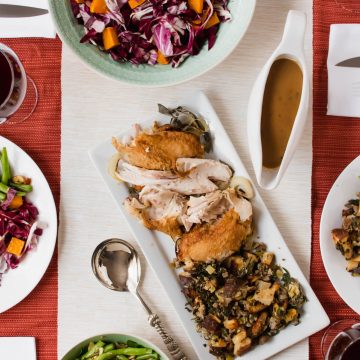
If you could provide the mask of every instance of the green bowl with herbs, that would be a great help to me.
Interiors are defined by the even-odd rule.
[[[138,337],[122,334],[105,334],[96,336],[86,339],[75,346],[63,356],[62,360],[170,360],[158,347],[146,340]]]

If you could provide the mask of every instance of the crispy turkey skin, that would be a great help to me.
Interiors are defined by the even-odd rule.
[[[111,141],[123,160],[133,165],[152,170],[173,170],[176,166],[176,160],[179,158],[203,158],[204,154],[204,149],[198,137],[190,133],[179,131],[160,131],[158,130],[151,134],[140,132],[133,140],[130,144],[124,144],[114,137]]]
[[[177,257],[179,261],[183,261],[190,260],[200,262],[206,262],[212,260],[216,260],[220,261],[237,251],[248,236],[252,234],[252,217],[242,222],[239,215],[233,207],[225,213],[220,219],[213,223],[206,223],[196,226],[189,232],[184,234],[177,242]]]

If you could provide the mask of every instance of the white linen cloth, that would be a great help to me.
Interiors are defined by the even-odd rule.
[[[335,65],[345,60],[360,56],[360,24],[334,24],[330,27],[329,50],[327,63],[328,71],[328,105],[327,114],[332,115],[352,117],[360,117],[360,67],[344,67]]]
[[[36,360],[36,354],[35,337],[0,337],[0,359],[23,360]]]
[[[56,32],[51,17],[49,13],[37,16],[16,18],[12,17],[1,17],[1,7],[0,10],[0,38],[21,38],[32,37],[55,38]],[[48,9],[48,4],[47,0],[0,0],[0,5],[4,4],[7,5],[16,5],[34,7],[44,9]]]

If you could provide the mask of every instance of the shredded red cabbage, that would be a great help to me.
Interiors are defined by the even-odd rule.
[[[74,0],[70,0],[73,13],[79,23],[84,26],[85,34],[81,40],[82,43],[90,42],[104,52],[102,33],[107,26],[115,27],[120,43],[108,52],[115,61],[128,62],[135,64],[148,64],[152,65],[157,64],[158,52],[162,53],[171,63],[172,67],[177,67],[189,56],[197,55],[207,41],[209,50],[213,47],[216,41],[216,36],[220,23],[210,27],[205,26],[215,12],[221,23],[231,20],[231,15],[227,6],[228,0],[205,0],[203,14],[198,14],[189,7],[187,0],[147,0],[132,10],[127,0],[105,0],[108,10],[106,14],[90,13],[91,0],[86,0],[82,3],[78,3]]]
[[[16,190],[10,188],[7,193],[7,196],[5,200],[1,202],[1,208],[4,210],[6,210],[9,206],[14,198],[16,194]]]
[[[35,248],[39,237],[42,235],[42,229],[37,225],[38,212],[37,208],[31,203],[24,200],[23,204],[20,208],[12,210],[8,209],[8,205],[4,206],[7,199],[2,202],[0,210],[0,281],[2,275],[10,269],[16,268],[27,252]],[[21,256],[19,257],[6,251],[13,236],[26,242]]]

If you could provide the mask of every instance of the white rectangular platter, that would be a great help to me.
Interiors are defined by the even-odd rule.
[[[181,290],[176,271],[170,266],[170,262],[175,258],[175,249],[174,244],[170,237],[158,232],[148,230],[124,209],[123,202],[128,195],[128,187],[123,183],[118,183],[108,174],[108,166],[109,160],[115,151],[111,144],[111,138],[107,140],[89,151],[89,155],[108,188],[143,252],[147,260],[153,269],[169,298],[200,360],[215,359],[208,351],[208,347],[204,347],[205,340],[196,331],[192,316],[185,308],[186,300]],[[304,313],[301,318],[301,323],[296,326],[290,325],[263,345],[257,346],[240,358],[244,360],[258,360],[267,358],[320,330],[329,324],[329,319],[292,255],[258,192],[252,202],[254,209],[255,236],[259,236],[259,241],[263,242],[268,246],[268,250],[275,253],[277,262],[287,268],[293,277],[298,279],[302,285],[308,300],[304,307]],[[219,119],[206,96],[202,92],[198,92],[174,104],[163,104],[167,106],[183,106],[194,112],[202,115],[209,125],[213,141],[213,152],[209,157],[224,161],[234,169],[236,175],[249,177],[247,172]],[[149,128],[155,119],[160,122],[169,122],[170,118],[156,113],[150,120],[140,124],[145,128]],[[125,135],[134,134],[131,128],[126,133],[113,135],[121,137]]]

